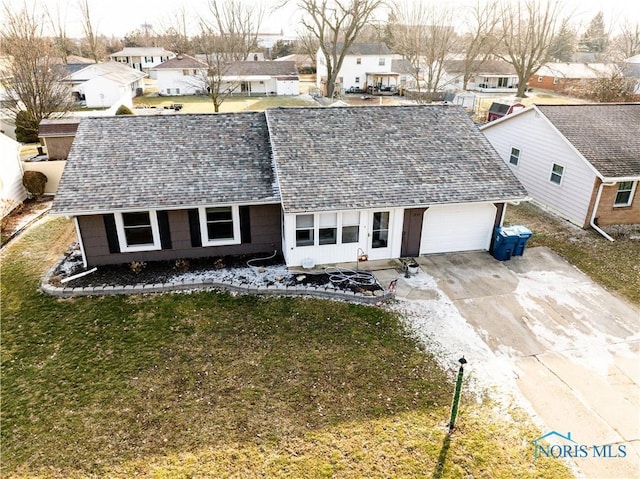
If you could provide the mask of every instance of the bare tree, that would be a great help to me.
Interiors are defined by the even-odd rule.
[[[502,40],[502,33],[499,28],[500,22],[500,6],[498,0],[477,0],[475,4],[470,8],[468,20],[466,23],[466,32],[461,41],[461,45],[464,52],[463,67],[463,83],[462,88],[465,90],[470,79],[482,66],[488,60]]]
[[[311,60],[313,65],[315,66],[317,58],[317,54],[319,47],[320,43],[317,37],[311,33],[309,31],[305,30],[298,35],[298,39],[296,42],[296,52],[299,54],[308,56]]]
[[[5,105],[14,118],[17,130],[25,138],[37,140],[38,127],[41,120],[50,117],[61,116],[72,107],[72,98],[70,90],[61,80],[66,75],[66,71],[60,63],[56,48],[51,39],[44,37],[43,32],[46,23],[45,15],[36,13],[35,6],[29,11],[26,6],[20,11],[14,11],[5,4],[3,5],[5,20],[0,29],[0,43],[3,54],[11,58],[8,68],[0,80],[6,91]]]
[[[622,60],[640,54],[640,22],[633,22],[626,20],[620,27],[621,33],[615,37],[611,45],[610,45],[612,52],[617,59]]]
[[[89,2],[89,0],[79,0],[79,7],[82,17],[82,24],[88,55],[98,63],[103,57],[102,45],[92,17]]]
[[[185,7],[183,6],[173,12],[173,14],[162,24],[161,29],[160,40],[163,47],[178,54],[194,54],[193,45],[189,37],[189,31],[191,27],[189,16]]]
[[[441,85],[444,73],[444,64],[447,56],[455,47],[456,35],[453,26],[453,10],[444,6],[436,6],[423,0],[417,1],[395,6],[394,15],[396,23],[390,25],[389,31],[391,47],[393,51],[402,55],[410,64],[411,73],[415,81],[417,92],[416,99],[420,101],[431,102],[434,94]]]
[[[501,10],[501,26],[504,34],[502,44],[503,52],[496,55],[514,66],[519,81],[516,96],[524,98],[528,80],[549,58],[549,51],[555,31],[558,17],[559,3],[555,0],[525,0],[517,3],[503,3]]]
[[[53,38],[56,46],[57,47],[63,62],[65,65],[67,62],[67,57],[72,50],[73,52],[73,42],[67,33],[66,12],[66,4],[63,12],[59,4],[57,4],[55,13],[48,9],[45,11],[49,20],[52,29],[55,34]]]
[[[239,80],[237,71],[232,71],[234,63],[239,62],[246,59],[249,53],[257,47],[257,34],[265,13],[262,4],[253,2],[240,0],[209,0],[210,19],[201,18],[201,32],[196,41],[198,49],[204,56],[207,65],[206,72],[200,73],[200,79],[214,106],[214,111],[218,113],[221,103],[237,89]]]
[[[297,0],[297,5],[305,14],[302,20],[303,27],[317,39],[327,67],[327,74],[326,93],[328,97],[333,97],[336,81],[345,56],[353,43],[354,43],[363,27],[369,23],[377,9],[384,4],[384,0]]]

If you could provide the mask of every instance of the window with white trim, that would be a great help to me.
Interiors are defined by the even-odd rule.
[[[361,63],[361,57],[357,57],[356,60],[356,64],[360,65]]]
[[[296,246],[314,246],[331,245],[355,243],[359,242],[360,228],[360,212],[356,211],[338,213],[326,213],[306,214],[296,215]]]
[[[512,147],[511,150],[509,161],[510,164],[516,166],[518,165],[520,156],[520,151],[518,148]]]
[[[342,244],[353,243],[357,243],[359,239],[360,212],[356,211],[354,212],[343,212],[342,217],[341,242]]]
[[[157,217],[155,211],[136,211],[119,213],[114,214],[120,250],[124,252],[149,251],[161,249],[161,245]]]
[[[542,76],[538,76],[537,80],[539,84],[540,83],[543,81],[543,77]]]
[[[380,57],[379,60],[379,66],[385,66],[386,59],[384,57]]]
[[[314,246],[314,214],[307,214],[305,215],[296,215],[296,246]]]
[[[355,83],[358,84],[360,83],[360,77],[355,77]]]
[[[319,222],[318,241],[319,245],[336,244],[337,242],[337,213],[325,213],[319,215]]]
[[[618,183],[618,190],[614,202],[614,206],[618,207],[627,206],[631,205],[633,197],[633,193],[635,188],[635,182],[631,181]]]
[[[552,167],[550,178],[550,182],[560,185],[561,184],[564,171],[564,167],[560,165],[554,163]]]
[[[239,211],[237,206],[218,206],[214,207],[205,207],[199,208],[199,212],[202,246],[215,246],[237,244],[241,243],[240,232]]]

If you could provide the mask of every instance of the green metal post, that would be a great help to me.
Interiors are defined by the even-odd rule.
[[[453,431],[458,411],[459,402],[461,394],[462,382],[463,380],[464,366],[467,362],[463,355],[463,357],[459,359],[460,365],[458,373],[457,378],[452,406],[450,419],[449,424],[449,435]]]

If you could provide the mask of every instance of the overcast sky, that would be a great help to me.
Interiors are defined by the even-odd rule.
[[[93,16],[99,33],[109,36],[113,35],[120,37],[146,23],[159,30],[168,23],[175,12],[183,6],[195,16],[206,13],[208,0],[89,0]],[[640,22],[640,0],[562,0],[568,10],[575,12],[573,16],[576,25],[586,25],[593,16],[601,9],[605,15],[605,22],[609,25],[619,23],[623,18],[633,22]],[[287,34],[296,34],[299,15],[295,10],[295,0],[291,0],[290,5],[266,16],[261,32],[277,33],[283,30]],[[43,6],[54,12],[59,10],[66,13],[66,21],[70,36],[81,36],[81,25],[76,0],[36,0],[39,6]],[[14,10],[20,10],[25,0],[0,0]],[[466,3],[470,0],[439,0],[439,4],[451,4],[460,5]],[[276,0],[252,0],[265,4],[270,11]],[[26,0],[29,5],[35,0]]]

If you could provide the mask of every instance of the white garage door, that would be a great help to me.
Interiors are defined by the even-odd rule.
[[[492,204],[473,204],[467,205],[433,206],[427,209],[424,216],[420,250],[420,254],[478,250],[489,250],[497,208]]]

